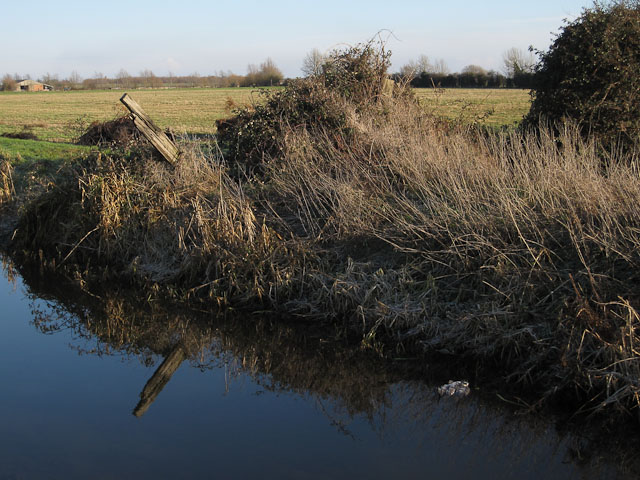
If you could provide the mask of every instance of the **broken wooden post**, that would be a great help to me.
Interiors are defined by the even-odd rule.
[[[173,165],[177,162],[180,153],[177,147],[167,136],[162,130],[155,125],[147,114],[143,110],[138,103],[125,93],[120,100],[132,114],[133,120],[135,125],[144,136],[169,163]]]
[[[157,369],[148,381],[140,395],[140,400],[132,413],[137,417],[141,417],[148,409],[179,367],[186,357],[185,352],[179,343],[171,352]]]

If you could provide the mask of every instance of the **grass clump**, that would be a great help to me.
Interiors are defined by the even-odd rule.
[[[556,132],[542,129],[535,136],[516,132],[480,133],[468,127],[455,127],[429,116],[401,85],[384,95],[386,52],[366,45],[331,57],[320,74],[270,94],[263,105],[244,110],[219,129],[226,158],[202,154],[193,144],[174,171],[148,160],[137,161],[97,156],[69,168],[55,185],[25,208],[13,244],[14,250],[35,253],[82,280],[120,278],[145,286],[153,293],[211,305],[255,305],[310,321],[344,322],[345,329],[359,333],[364,348],[444,355],[477,362],[478,370],[531,391],[541,400],[562,400],[575,407],[623,412],[637,411],[640,404],[638,337],[640,298],[635,290],[640,265],[639,162],[632,150],[602,160],[596,143],[582,137],[578,127],[566,124]]]
[[[13,168],[10,162],[5,159],[0,157],[0,207],[10,202],[13,198],[15,194],[15,189],[12,176]]]
[[[94,121],[79,137],[76,143],[80,145],[108,147],[115,147],[126,150],[137,145],[142,142],[144,138],[135,125],[132,119],[128,114],[123,116],[119,116],[111,120],[103,122]]]

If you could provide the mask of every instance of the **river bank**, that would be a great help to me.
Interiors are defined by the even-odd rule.
[[[569,124],[531,132],[485,130],[441,121],[424,111],[407,90],[395,85],[391,95],[384,94],[385,60],[366,47],[346,52],[335,60],[335,72],[296,82],[218,125],[218,143],[185,139],[181,144],[182,155],[175,168],[157,161],[144,147],[125,152],[95,153],[52,171],[24,170],[17,178],[10,161],[3,160],[2,202],[17,219],[7,247],[15,257],[63,274],[89,291],[112,281],[127,285],[151,301],[161,298],[211,311],[228,309],[265,310],[301,323],[334,325],[357,337],[361,346],[387,356],[438,355],[473,365],[482,376],[526,393],[531,409],[560,404],[579,415],[596,414],[615,423],[638,421],[640,362],[637,349],[640,301],[636,289],[640,268],[640,189],[638,156],[632,151],[604,156],[600,147]],[[365,66],[362,77],[345,74],[344,64]]]

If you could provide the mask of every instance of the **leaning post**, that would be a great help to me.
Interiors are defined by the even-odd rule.
[[[171,165],[175,165],[181,153],[177,147],[160,128],[156,126],[148,115],[144,111],[137,102],[136,102],[126,93],[119,99],[131,113],[136,127],[142,134]]]

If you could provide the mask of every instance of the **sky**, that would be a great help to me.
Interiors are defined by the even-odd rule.
[[[324,52],[367,41],[380,33],[392,55],[392,71],[398,71],[401,66],[423,54],[433,60],[444,59],[451,71],[460,71],[464,66],[472,64],[500,71],[502,67],[502,53],[513,47],[525,50],[530,46],[546,51],[565,19],[572,20],[593,3],[589,0],[539,0],[535,2],[515,0],[458,1],[376,0],[274,0],[212,1],[190,0],[111,0],[102,2],[67,0],[49,1],[31,0],[27,2],[3,2],[0,13],[0,75],[17,73],[37,78],[47,73],[66,79],[74,70],[83,78],[92,78],[99,73],[112,77],[122,69],[134,76],[147,69],[159,76],[167,75],[214,74],[220,71],[246,74],[248,64],[259,64],[270,57],[288,78],[298,76],[305,55],[314,48]]]

